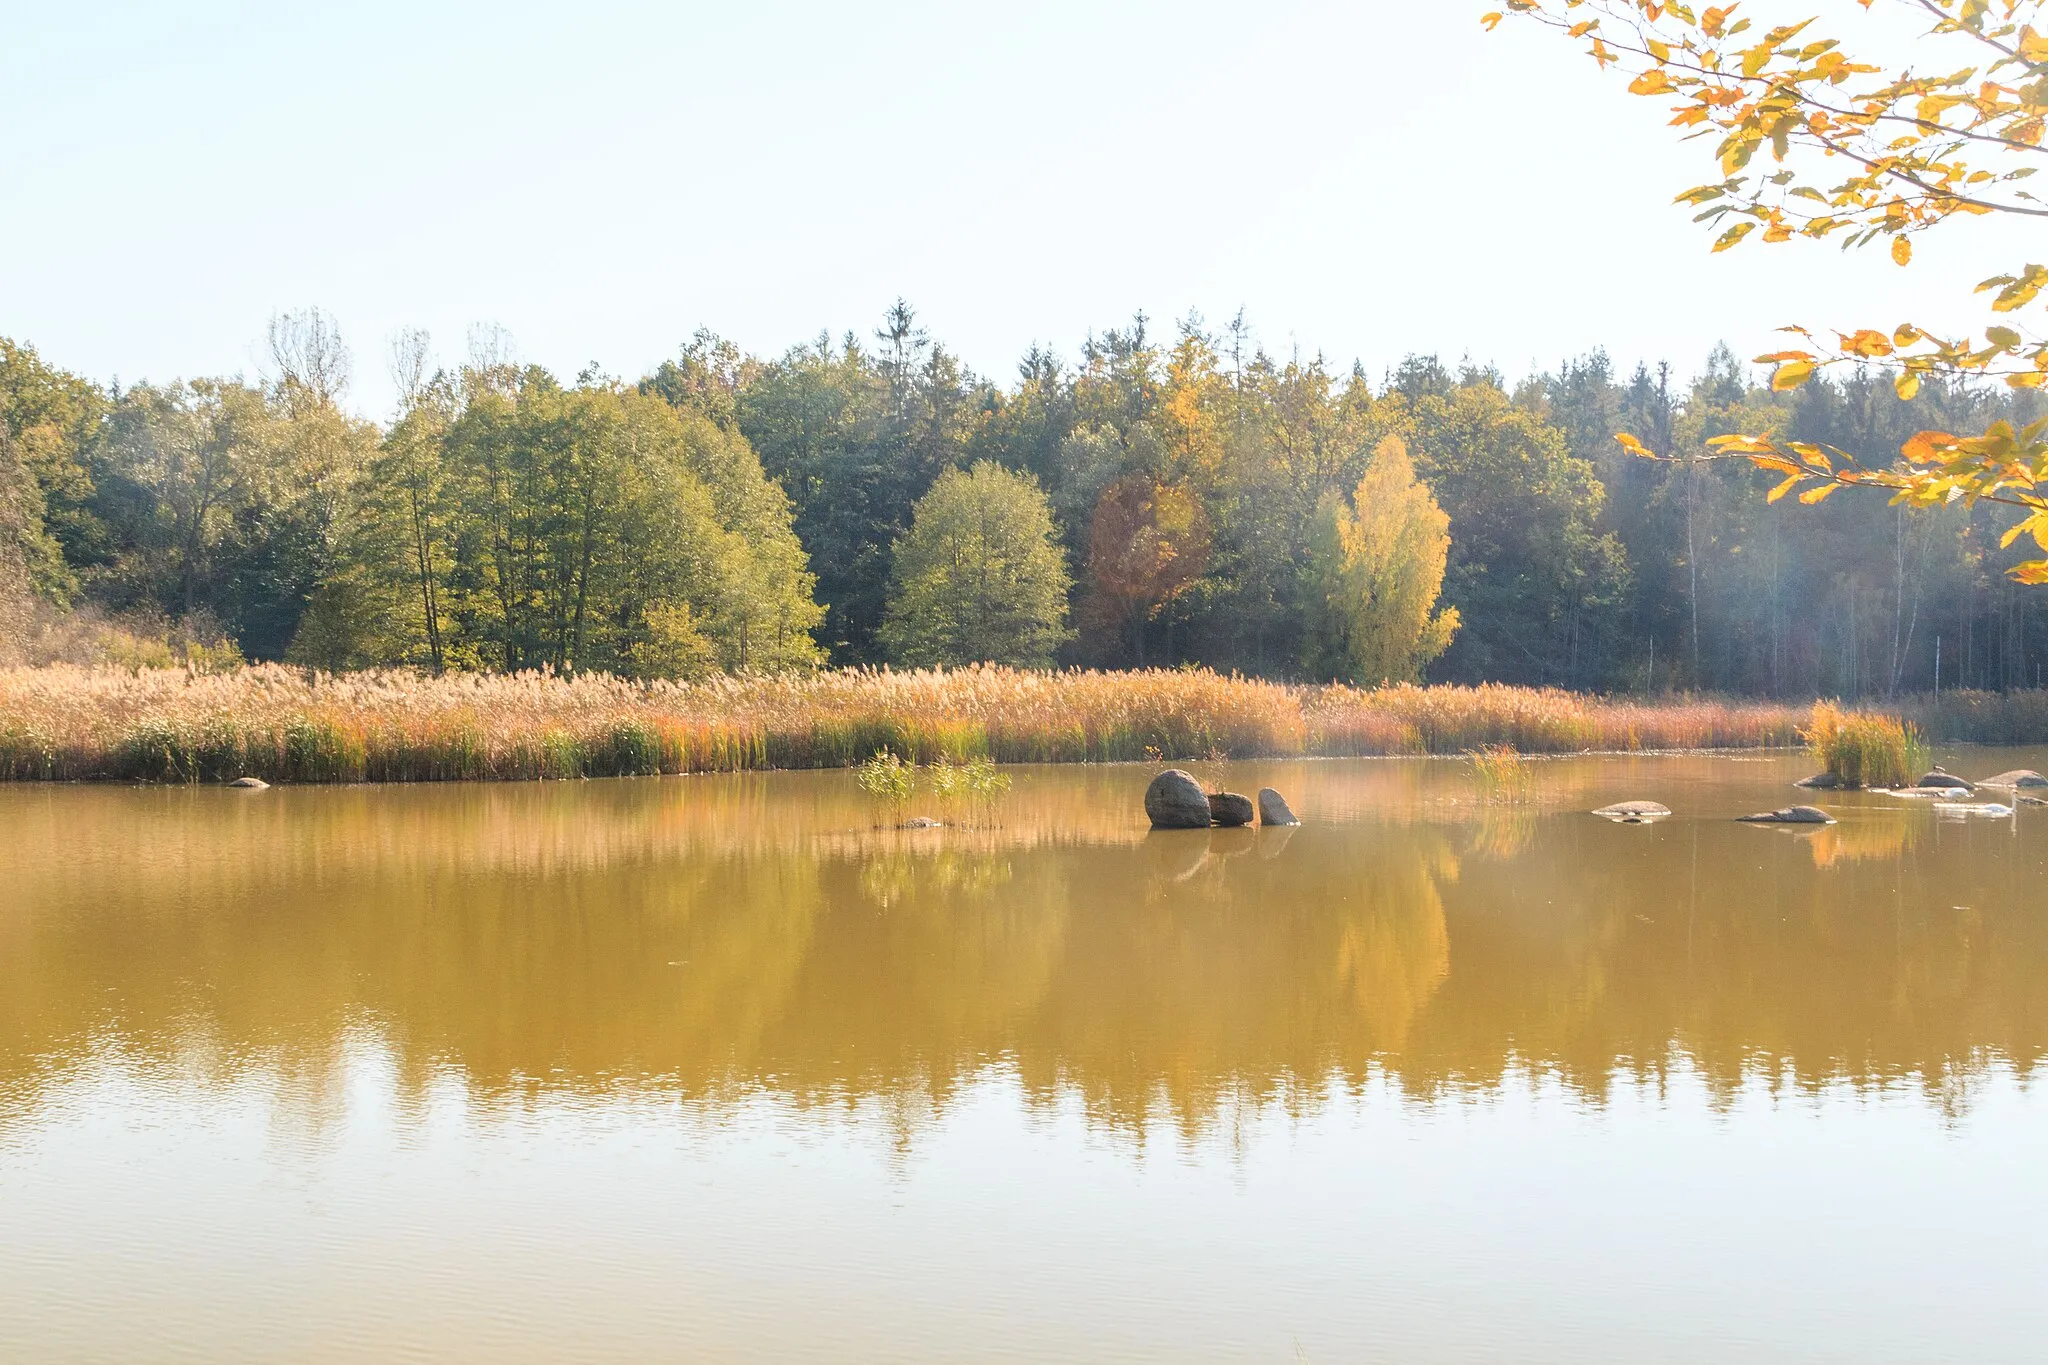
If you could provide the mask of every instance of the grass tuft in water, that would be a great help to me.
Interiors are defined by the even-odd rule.
[[[1926,767],[1930,755],[1917,727],[1895,716],[1846,710],[1834,702],[1816,702],[1802,737],[1823,769],[1845,787],[1886,787],[1907,785]]]

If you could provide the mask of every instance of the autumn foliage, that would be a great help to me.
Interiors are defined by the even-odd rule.
[[[2023,186],[2048,156],[2048,37],[2035,28],[2045,0],[1898,0],[1930,20],[1922,62],[1892,71],[1817,30],[1818,18],[1757,30],[1738,4],[1701,9],[1659,0],[1508,0],[1507,9],[1583,42],[1601,69],[1616,65],[1631,75],[1630,94],[1670,101],[1671,125],[1712,139],[1719,180],[1692,187],[1677,198],[1718,229],[1715,252],[1754,238],[1767,243],[1838,238],[1849,248],[1884,240],[1896,265],[1911,264],[1913,237],[1958,217],[2048,218],[2048,207]],[[1779,476],[1772,500],[1801,489],[1801,502],[1819,502],[1844,485],[1887,488],[1899,505],[1924,509],[1982,500],[2022,509],[2004,543],[2027,536],[2048,553],[2048,418],[2019,428],[2002,421],[1975,435],[1923,430],[1889,466],[1868,466],[1838,448],[1761,433],[1728,435],[1713,442],[1721,456],[1747,458]],[[1999,322],[1974,336],[1948,337],[1909,320],[1888,327],[1850,326],[1825,344],[1805,327],[1787,327],[1805,343],[1757,357],[1775,366],[1774,389],[1795,389],[1827,365],[1889,367],[1899,399],[1912,401],[1926,376],[1999,377],[2016,389],[2048,385],[2048,343]],[[1994,315],[2016,314],[2035,304],[2048,281],[2048,266],[2032,263],[1980,283]],[[2010,571],[2022,583],[2048,583],[2048,557],[2020,564]],[[1623,439],[1631,453],[1664,459],[1630,436]]]

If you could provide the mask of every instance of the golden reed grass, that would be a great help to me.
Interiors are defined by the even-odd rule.
[[[911,761],[1070,762],[1461,753],[1506,744],[1523,753],[1796,746],[1806,708],[1702,699],[1634,701],[1509,686],[1300,687],[1196,670],[1028,672],[994,667],[904,672],[860,669],[775,678],[723,678],[699,684],[637,683],[602,675],[425,675],[393,670],[330,676],[272,664],[219,672],[56,666],[0,670],[0,779],[218,781],[249,775],[275,782],[423,781],[550,778],[849,766],[885,749]]]

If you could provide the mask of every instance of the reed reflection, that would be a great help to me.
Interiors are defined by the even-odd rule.
[[[80,790],[0,793],[0,1087],[31,1106],[40,1083],[107,1049],[215,1075],[262,1066],[318,1084],[350,1030],[374,1029],[414,1090],[450,1066],[481,1096],[652,1085],[704,1100],[765,1089],[810,1104],[869,1097],[939,1105],[991,1066],[1011,1067],[1036,1099],[1078,1093],[1101,1123],[1128,1127],[1163,1113],[1196,1127],[1242,1099],[1305,1105],[1381,1070],[1418,1096],[1492,1085],[1533,1066],[1597,1099],[1619,1071],[1652,1077],[1682,1057],[1725,1093],[1760,1071],[1791,1085],[1908,1080],[1951,1094],[1996,1058],[2030,1071],[2048,1046],[2048,925],[2036,908],[2048,824],[1936,827],[1928,812],[1867,805],[1805,841],[1732,825],[1717,812],[1756,806],[1783,774],[1706,759],[1669,759],[1661,773],[1686,785],[1701,816],[1627,828],[1575,814],[1553,788],[1539,809],[1501,818],[1460,802],[1454,765],[1325,763],[1246,772],[1243,785],[1277,776],[1318,819],[1301,829],[1148,834],[1130,808],[1144,775],[1129,769],[1028,772],[995,831],[880,831],[844,773],[510,788],[225,793]],[[1640,775],[1588,763],[1545,766],[1574,805]]]

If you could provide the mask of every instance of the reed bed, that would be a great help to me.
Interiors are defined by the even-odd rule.
[[[1804,738],[1822,770],[1846,788],[1902,786],[1911,782],[1925,769],[1930,757],[1917,725],[1894,716],[1846,711],[1836,703],[1820,702],[1814,706]]]
[[[249,775],[274,782],[511,780],[851,766],[886,750],[909,763],[1175,761],[1226,758],[1456,754],[1502,745],[1526,754],[1611,750],[1788,747],[1800,743],[1808,708],[1696,698],[1632,701],[1517,687],[1299,687],[1198,670],[1028,672],[994,667],[923,671],[843,670],[800,676],[723,678],[699,684],[638,683],[601,675],[422,675],[398,670],[329,675],[269,664],[221,672],[57,666],[0,670],[0,779],[213,782]]]

